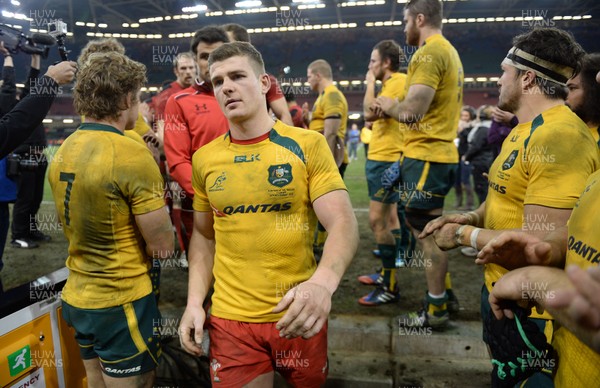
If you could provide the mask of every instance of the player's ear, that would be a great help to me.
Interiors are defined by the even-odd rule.
[[[385,58],[383,61],[384,67],[389,68],[391,67],[391,59],[389,58]]]
[[[126,109],[127,109],[131,108],[134,104],[135,102],[136,96],[137,95],[132,92],[128,92],[124,98],[125,98],[125,103]]]
[[[269,76],[265,73],[264,73],[260,75],[259,76],[259,80],[261,84],[261,92],[266,95],[268,91],[271,87],[271,81]]]
[[[521,81],[523,89],[527,89],[535,84],[535,81],[536,75],[533,71],[529,70],[522,72],[521,79]]]

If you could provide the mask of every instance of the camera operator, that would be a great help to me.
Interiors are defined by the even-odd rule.
[[[49,110],[57,92],[57,86],[71,82],[75,75],[76,67],[74,62],[63,62],[55,66],[50,66],[45,76],[40,79],[39,83],[49,87],[43,88],[35,88],[28,97],[25,92],[20,102],[15,105],[16,99],[15,71],[11,54],[0,41],[0,53],[4,57],[3,78],[3,84],[0,90],[0,158],[3,158],[18,147],[26,140],[25,150],[29,151],[30,145],[39,142],[39,134],[35,133],[40,127],[42,121]],[[1,269],[1,258],[8,227],[8,202],[0,202],[0,208],[0,267]],[[39,56],[32,57],[32,69],[31,76],[39,74]],[[28,235],[30,219],[26,216],[25,229]],[[41,126],[43,142],[45,142],[45,134]],[[5,166],[14,173],[14,167]],[[45,176],[41,173],[42,184]],[[5,179],[5,172],[1,178]],[[36,209],[40,206],[38,201]]]
[[[49,87],[35,90],[28,96],[20,101],[13,109],[0,119],[0,159],[6,156],[18,146],[26,140],[46,116],[56,95],[56,88]],[[71,61],[65,61],[49,67],[44,77],[41,78],[46,85],[52,85],[56,86],[70,83],[74,78],[76,70],[76,63]],[[10,54],[0,43],[0,53],[6,57],[11,55]],[[10,67],[13,68],[12,59],[10,59]]]

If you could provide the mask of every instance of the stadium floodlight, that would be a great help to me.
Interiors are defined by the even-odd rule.
[[[189,12],[203,12],[207,10],[209,8],[205,5],[200,4],[195,6],[189,7],[184,7],[182,8],[182,12],[186,13]]]
[[[16,6],[20,6],[20,2],[16,0],[11,0],[11,4],[12,4]]]
[[[240,8],[244,8],[259,7],[262,5],[262,1],[258,0],[246,0],[238,2],[235,3],[235,7]]]

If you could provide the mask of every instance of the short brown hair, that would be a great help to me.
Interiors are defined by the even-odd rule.
[[[231,32],[235,41],[246,42],[250,43],[251,42],[249,34],[246,28],[240,24],[234,23],[229,23],[222,26],[223,30],[227,32]]]
[[[311,72],[320,74],[323,77],[327,79],[331,79],[333,78],[332,71],[330,64],[326,61],[322,59],[318,59],[309,64],[308,69],[312,71]]]
[[[230,43],[226,43],[220,46],[209,55],[208,61],[209,69],[216,62],[220,62],[235,56],[247,57],[249,59],[254,71],[257,76],[266,73],[264,66],[264,62],[260,53],[256,49],[256,48],[249,43],[245,42],[232,42]]]
[[[90,54],[85,62],[80,65],[74,90],[74,103],[77,113],[96,120],[108,118],[116,120],[120,117],[122,111],[127,110],[127,94],[133,93],[133,102],[137,101],[139,89],[146,83],[146,67],[142,64],[132,60],[123,54],[114,52],[99,52]]]
[[[390,59],[390,71],[396,72],[399,70],[401,62],[406,62],[406,58],[403,51],[401,50],[399,45],[393,40],[383,40],[378,43],[373,49],[378,51],[381,60],[383,63],[386,59]]]
[[[114,38],[104,38],[90,41],[86,44],[82,50],[78,59],[78,63],[80,66],[87,61],[88,57],[93,53],[102,52],[117,52],[121,54],[125,54],[125,48],[119,41]]]
[[[443,10],[442,2],[439,0],[409,0],[404,9],[408,11],[411,16],[415,17],[419,14],[423,14],[425,18],[425,23],[430,26],[436,28],[442,28]]]

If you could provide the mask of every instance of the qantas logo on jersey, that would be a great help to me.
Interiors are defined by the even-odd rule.
[[[250,156],[246,155],[238,155],[234,157],[234,163],[242,163],[249,162],[260,161],[260,154],[251,154]]]
[[[281,212],[286,211],[291,209],[292,202],[286,202],[282,204],[281,203],[269,204],[249,204],[233,205],[224,207],[222,211],[217,210],[213,206],[213,209],[218,216],[230,215],[238,213],[248,214],[249,213],[258,213],[277,212]]]
[[[491,181],[489,181],[489,188],[500,193],[501,194],[506,194],[506,186],[502,186],[498,184]]]
[[[586,260],[591,263],[598,264],[600,263],[600,251],[593,247],[580,240],[576,240],[574,236],[569,236],[568,241],[568,250],[573,251]]]

